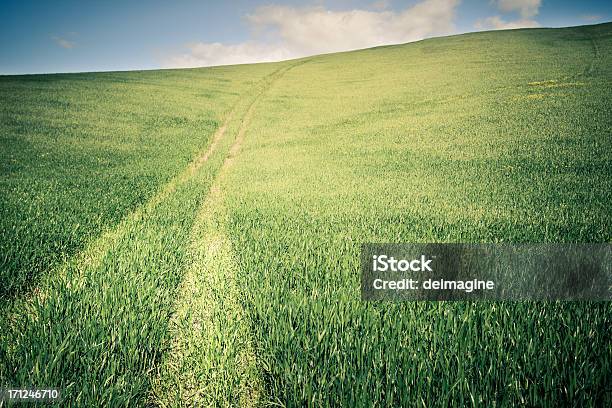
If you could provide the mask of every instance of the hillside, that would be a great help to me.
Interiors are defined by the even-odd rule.
[[[0,77],[0,251],[0,370],[0,387],[36,384],[59,387],[71,405],[267,405],[367,406],[534,405],[610,405],[612,369],[609,335],[612,313],[609,303],[533,302],[364,302],[360,299],[359,250],[365,242],[611,242],[612,188],[612,23],[591,26],[475,33],[278,63],[179,70]]]

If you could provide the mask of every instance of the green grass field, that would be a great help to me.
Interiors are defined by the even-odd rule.
[[[608,302],[364,302],[360,300],[359,250],[364,242],[611,242],[612,235],[612,25],[476,33],[277,63],[183,70],[0,77],[0,387],[60,387],[64,406],[515,406],[608,406],[612,404],[612,308]]]

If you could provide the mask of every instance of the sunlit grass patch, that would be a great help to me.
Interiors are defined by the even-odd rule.
[[[580,81],[560,82],[556,80],[547,80],[549,81],[531,82],[528,85],[536,87],[547,88],[560,88],[573,87],[586,86],[588,83]]]
[[[559,81],[555,80],[546,80],[544,81],[536,81],[528,83],[528,85],[533,86],[552,87],[557,85]]]
[[[539,100],[543,99],[547,96],[548,96],[547,94],[537,93],[535,94],[531,94],[526,97],[526,98],[530,99],[534,99]]]

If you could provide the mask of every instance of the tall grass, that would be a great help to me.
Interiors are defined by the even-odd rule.
[[[62,406],[105,406],[146,405],[152,402],[151,389],[163,354],[169,349],[171,341],[167,328],[170,315],[174,312],[178,288],[183,276],[191,228],[196,214],[228,152],[238,124],[227,123],[225,132],[205,162],[197,156],[189,166],[159,190],[152,198],[125,217],[118,225],[91,242],[83,251],[56,270],[45,274],[32,292],[6,303],[0,313],[0,383],[4,387],[55,387],[62,391]],[[240,97],[228,119],[234,115],[240,118],[253,90],[259,89],[257,80]],[[277,67],[261,66],[252,72],[267,74]],[[199,136],[208,139],[210,145],[210,132]]]
[[[209,141],[208,137],[220,125],[222,116],[252,84],[271,69],[265,66],[195,70],[19,76],[0,76],[0,229],[0,300],[13,298],[23,294],[36,285],[40,276],[69,258],[104,231],[111,230],[131,211],[151,198],[159,188],[180,172]]]
[[[481,33],[317,58],[286,75],[262,102],[254,119],[241,156],[227,182],[231,238],[239,258],[241,284],[268,390],[289,406],[383,406],[548,405],[602,406],[611,404],[612,352],[609,335],[612,319],[610,303],[363,303],[359,298],[359,246],[365,242],[610,242],[612,92],[612,24],[587,28]]]

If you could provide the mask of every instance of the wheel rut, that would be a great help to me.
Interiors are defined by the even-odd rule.
[[[208,406],[213,405],[251,407],[262,406],[268,400],[258,365],[247,316],[242,308],[240,287],[237,281],[239,270],[234,251],[226,229],[228,215],[223,187],[224,176],[231,168],[241,149],[258,103],[266,93],[287,71],[306,62],[300,61],[275,71],[265,80],[264,84],[247,106],[235,138],[197,215],[191,234],[188,265],[176,298],[175,314],[171,318],[169,329],[172,341],[153,386],[154,405],[163,406],[183,405],[188,406]]]

